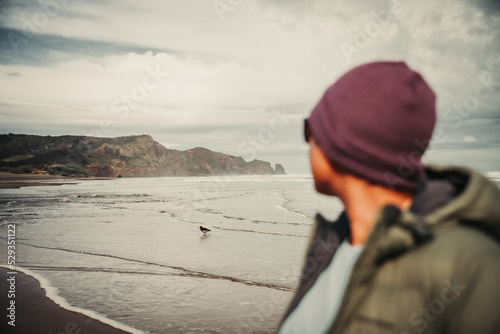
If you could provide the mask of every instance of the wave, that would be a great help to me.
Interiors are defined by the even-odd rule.
[[[58,295],[58,289],[52,286],[48,280],[44,277],[35,273],[28,269],[20,267],[16,267],[15,272],[21,272],[32,277],[38,281],[39,281],[41,287],[46,293],[46,297],[51,300],[60,307],[66,310],[74,312],[79,313],[88,317],[99,321],[114,328],[128,332],[132,334],[145,334],[145,332],[126,325],[115,320],[106,317],[96,312],[90,310],[72,306],[62,297]],[[9,267],[4,265],[0,265],[0,267],[12,271]]]
[[[271,181],[302,182],[312,180],[312,174],[288,174],[286,175],[234,175],[206,176],[202,176],[186,178],[181,181],[186,182],[215,182],[219,183],[230,182],[266,182]]]
[[[73,250],[69,249],[48,247],[44,246],[34,245],[22,242],[18,243],[36,248],[54,250],[87,255],[110,258],[143,264],[164,268],[174,269],[183,273],[177,276],[187,276],[195,278],[214,279],[221,279],[252,286],[257,286],[286,291],[292,291],[289,287],[273,284],[242,279],[236,277],[209,273],[185,268],[180,266],[175,266],[129,258],[107,254],[94,253],[90,252]],[[287,234],[279,234],[283,236]]]
[[[279,205],[277,205],[276,208],[284,211],[288,213],[292,214],[305,218],[309,219],[311,218],[299,212],[293,211],[286,208],[281,204]],[[304,225],[309,225],[307,224],[301,224]]]
[[[298,237],[310,237],[307,235],[292,234],[277,232],[271,232],[252,230],[245,229],[227,228],[222,227],[218,226],[212,226],[211,228],[230,231],[239,232],[253,233],[273,235],[287,236]],[[270,224],[277,225],[275,224],[286,225],[291,225],[296,226],[300,225],[304,226],[308,226],[310,224],[296,223],[281,223],[273,221],[249,220],[249,222],[259,224]],[[187,219],[179,219],[179,221],[195,225],[203,225],[203,222],[186,220]],[[238,218],[226,216],[223,218],[231,218],[239,220],[247,220],[243,218]]]
[[[275,235],[284,236],[299,237],[303,237],[307,238],[309,236],[305,235],[293,234],[277,232],[268,232],[252,230],[242,229],[236,229],[226,228],[215,226],[211,227],[214,229],[216,229],[229,231],[242,232],[253,233],[262,234]]]
[[[489,172],[486,172],[482,173],[482,174],[491,179],[495,181],[500,181],[500,171],[493,171]]]

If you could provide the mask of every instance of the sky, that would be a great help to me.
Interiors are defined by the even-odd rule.
[[[447,0],[443,1],[375,0],[167,0],[163,1],[145,0],[51,0],[29,1],[0,0],[0,133],[17,133],[43,135],[82,135],[108,137],[148,134],[169,149],[184,150],[200,146],[251,160],[256,159],[283,164],[287,173],[309,173],[308,148],[302,137],[303,122],[329,85],[351,68],[366,62],[382,60],[401,60],[422,74],[437,95],[438,121],[431,147],[423,158],[428,163],[463,165],[483,171],[500,171],[500,0]]]

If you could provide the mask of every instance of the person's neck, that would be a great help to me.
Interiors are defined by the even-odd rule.
[[[345,207],[350,222],[351,236],[351,245],[364,244],[368,238],[376,221],[378,213],[382,207],[391,204],[396,206],[404,210],[408,209],[411,205],[412,195],[408,193],[399,192],[379,186],[371,184],[363,180],[353,178],[345,188],[347,191],[343,195],[339,196]]]

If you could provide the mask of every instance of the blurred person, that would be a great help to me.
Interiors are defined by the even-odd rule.
[[[496,185],[477,172],[459,167],[423,166],[421,158],[430,142],[436,121],[435,94],[419,73],[412,70],[403,62],[376,62],[358,66],[345,74],[327,90],[304,124],[305,139],[310,145],[310,162],[316,190],[320,193],[338,197],[346,208],[334,223],[317,214],[297,290],[278,329],[279,334],[298,333],[454,333],[500,333],[500,286],[497,281],[500,277],[500,192]]]

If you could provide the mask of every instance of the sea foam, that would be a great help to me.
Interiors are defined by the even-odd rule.
[[[21,272],[36,279],[40,283],[41,287],[46,293],[46,297],[51,300],[63,309],[74,312],[79,313],[88,317],[99,321],[104,324],[114,327],[114,328],[128,332],[132,334],[145,334],[145,332],[139,330],[114,320],[108,318],[103,315],[97,313],[93,311],[72,306],[62,297],[58,295],[58,289],[52,286],[48,280],[44,277],[29,270],[29,269],[18,267],[14,270],[10,270],[9,266],[0,265],[1,268],[5,268],[12,272]]]

